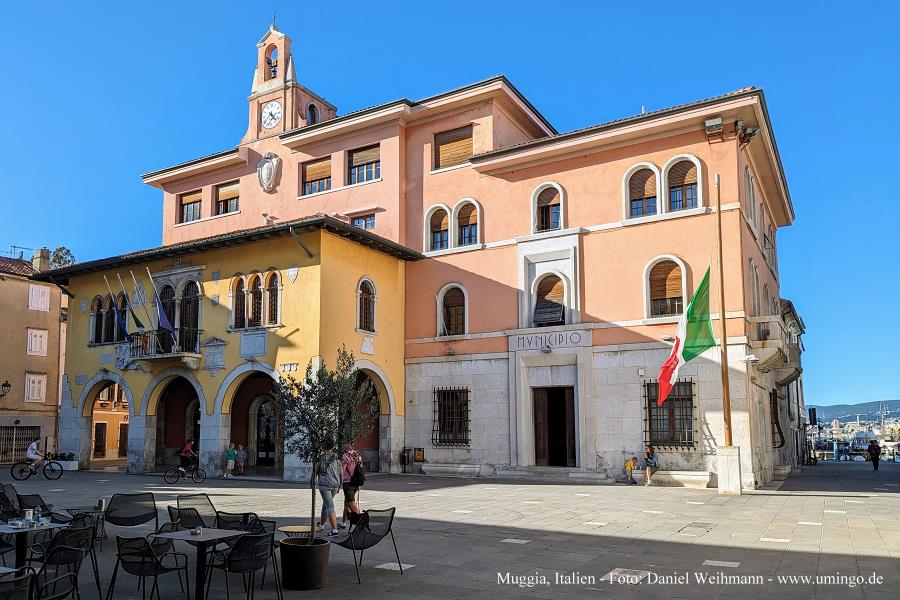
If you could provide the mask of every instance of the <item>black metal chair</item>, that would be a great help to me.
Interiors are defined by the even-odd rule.
[[[111,524],[122,527],[133,527],[153,522],[155,532],[159,527],[159,522],[157,508],[153,493],[121,494],[116,494],[112,496],[104,514],[105,522]]]
[[[3,497],[6,498],[6,502],[12,507],[16,514],[19,514],[18,494],[17,490],[13,484],[4,483],[0,485],[0,491],[2,491]]]
[[[217,527],[221,529],[245,531],[251,518],[249,517],[254,513],[230,513],[221,511],[217,511],[216,516]]]
[[[35,573],[30,567],[24,567],[13,572],[0,575],[0,600],[32,600],[32,595]]]
[[[255,596],[255,589],[256,573],[265,568],[271,555],[274,542],[274,535],[269,533],[259,533],[240,536],[230,549],[219,558],[215,554],[209,565],[210,574],[207,580],[206,598],[208,598],[212,579],[212,570],[220,570],[225,577],[226,600],[230,600],[230,591],[228,575],[232,573],[241,574],[244,579],[246,596],[247,600],[253,600]],[[282,598],[280,585],[276,582],[276,590],[278,598]]]
[[[139,578],[139,586],[142,590],[142,598],[146,600],[147,589],[144,580],[148,578],[153,578],[153,582],[150,592],[150,600],[155,596],[160,599],[158,579],[161,575],[176,572],[181,582],[180,571],[184,571],[186,584],[184,588],[186,598],[190,600],[190,589],[187,570],[188,566],[188,559],[185,554],[172,551],[160,556],[155,552],[153,543],[146,538],[116,536],[117,547],[118,551],[117,559],[106,596],[107,600],[111,599],[114,592],[119,566],[125,572]],[[202,585],[201,581],[195,584]],[[165,564],[170,558],[171,562]]]
[[[361,585],[359,568],[362,564],[364,550],[377,545],[381,540],[390,535],[394,548],[400,573],[403,573],[402,567],[392,529],[396,507],[385,509],[364,511],[360,517],[350,525],[346,532],[334,538],[327,538],[334,544],[352,550],[354,557],[354,562],[358,581]],[[356,551],[360,551],[358,563],[356,559]]]
[[[273,535],[273,540],[277,527],[277,523],[273,520],[262,519],[254,513],[247,513],[248,519],[246,529],[249,533],[254,534],[266,533]],[[275,549],[277,544],[273,541],[270,561],[272,562],[274,574],[276,581],[276,591],[280,597],[282,585],[278,568],[278,564]],[[268,563],[263,571],[260,589],[263,589],[267,572]]]
[[[216,527],[216,522],[217,512],[212,502],[207,494],[201,493],[202,494],[181,495],[177,496],[176,501],[178,510],[189,508],[196,510],[203,522],[201,526],[209,528]]]
[[[43,558],[43,563],[35,578],[35,600],[61,600],[73,597],[80,600],[79,590],[78,575],[87,551],[84,547],[78,547],[59,545],[47,551]]]
[[[53,523],[67,524],[71,521],[71,517],[61,513],[53,512],[53,505],[46,503],[39,494],[18,494],[17,498],[20,512],[31,509],[35,511],[40,510],[43,517],[49,516]]]
[[[95,527],[92,522],[87,525],[80,527],[70,527],[56,531],[49,543],[38,543],[30,546],[31,554],[29,561],[51,566],[59,567],[63,565],[68,565],[73,562],[71,552],[54,552],[58,548],[77,549],[90,556],[94,577],[98,592],[98,599],[102,594],[97,560],[94,551]],[[77,577],[78,571],[73,572]],[[61,559],[64,563],[58,564]]]
[[[199,513],[194,508],[186,508],[180,509],[170,505],[167,510],[170,522],[178,523],[180,529],[192,529],[196,527],[207,527]]]

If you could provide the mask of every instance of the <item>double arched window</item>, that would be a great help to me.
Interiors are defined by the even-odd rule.
[[[547,274],[537,282],[535,293],[535,302],[532,317],[532,325],[536,327],[562,325],[566,323],[565,306],[565,285],[562,279],[554,274]]]
[[[466,291],[457,284],[448,284],[440,290],[437,297],[438,313],[438,336],[450,336],[465,335],[467,331],[467,320]]]
[[[685,286],[685,272],[684,267],[680,260],[671,256],[663,256],[656,258],[650,262],[645,270],[645,279],[646,299],[645,314],[647,318],[656,318],[676,316],[683,314],[685,306],[684,290]]]
[[[438,251],[461,247],[476,246],[482,242],[481,222],[481,207],[473,198],[464,198],[457,203],[452,210],[447,206],[442,204],[433,206],[425,213],[424,246],[427,252]]]
[[[199,320],[200,304],[200,292],[199,285],[194,281],[189,281],[182,287],[178,317],[178,339],[181,350],[188,352],[198,352],[200,340]]]
[[[357,329],[364,332],[375,332],[375,324],[376,294],[373,282],[369,278],[364,278],[358,283],[357,294]]]
[[[90,309],[90,333],[89,337],[90,343],[96,344],[121,342],[125,341],[125,333],[116,322],[116,307],[118,309],[124,324],[127,329],[128,315],[128,301],[125,293],[120,293],[114,298],[108,295],[106,297],[96,296],[92,301]]]
[[[266,326],[279,326],[281,322],[281,278],[277,271],[272,269],[265,273],[252,273],[248,275],[236,274],[231,285],[232,311],[231,329],[252,328]]]
[[[623,181],[624,215],[626,219],[638,218],[699,208],[703,206],[702,175],[702,164],[698,158],[690,154],[682,154],[673,157],[667,162],[661,172],[655,164],[648,162],[635,164],[626,172]]]

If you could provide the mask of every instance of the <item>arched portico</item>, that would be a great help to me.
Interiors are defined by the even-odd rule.
[[[92,418],[94,402],[100,392],[105,388],[117,384],[122,391],[129,407],[129,415],[135,408],[132,390],[121,376],[111,371],[101,371],[88,380],[76,402],[72,402],[71,387],[68,376],[64,377],[62,400],[60,407],[58,448],[60,452],[73,452],[77,457],[81,468],[86,468],[90,466],[93,429]],[[129,446],[129,457],[132,452]]]
[[[404,433],[403,426],[403,417],[397,415],[397,404],[395,394],[389,379],[383,369],[377,364],[368,360],[357,360],[356,365],[357,369],[369,378],[372,382],[380,401],[380,413],[378,427],[378,460],[380,472],[399,472],[399,454],[403,444]]]

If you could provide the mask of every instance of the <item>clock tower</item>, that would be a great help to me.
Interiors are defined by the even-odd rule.
[[[313,92],[301,85],[297,80],[295,64],[291,52],[291,39],[273,24],[257,44],[257,60],[249,102],[249,125],[241,144],[264,138],[333,118],[337,115],[335,107]]]

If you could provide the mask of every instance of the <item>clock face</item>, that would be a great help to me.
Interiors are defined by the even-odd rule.
[[[280,121],[282,117],[282,105],[277,101],[271,101],[264,105],[261,115],[261,123],[264,128],[269,129],[275,127]]]

